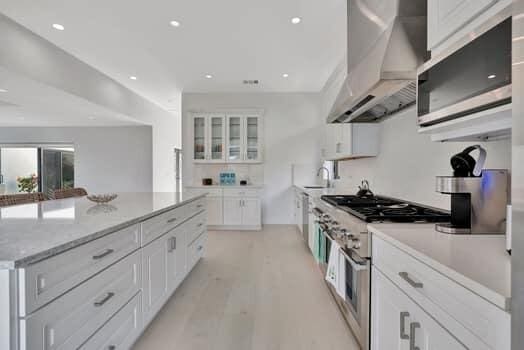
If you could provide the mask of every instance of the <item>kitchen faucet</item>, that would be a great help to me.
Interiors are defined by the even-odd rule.
[[[317,177],[321,175],[320,174],[324,169],[327,173],[327,178],[326,187],[329,188],[331,187],[330,177],[330,173],[329,169],[324,166],[323,166],[319,168],[317,173]]]

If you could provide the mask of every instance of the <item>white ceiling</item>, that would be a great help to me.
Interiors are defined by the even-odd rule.
[[[0,11],[4,14],[113,78],[134,91],[166,109],[179,107],[180,92],[308,92],[321,90],[330,74],[346,53],[346,0],[151,0],[147,1],[121,0],[38,0],[0,0]],[[246,86],[241,83],[245,79],[260,79],[260,86]],[[53,22],[65,25],[64,32],[52,28]],[[297,25],[291,24],[291,17],[300,16],[303,21]],[[172,20],[178,20],[182,25],[176,29],[168,24]],[[129,76],[138,76],[138,81],[129,80]],[[212,74],[214,79],[206,79],[205,74]],[[283,73],[289,74],[289,78],[282,78]]]
[[[29,79],[0,67],[0,89],[7,89],[7,92],[0,92],[0,127],[5,126],[105,126],[136,125],[140,123],[126,116],[121,115],[80,98],[49,86]]]

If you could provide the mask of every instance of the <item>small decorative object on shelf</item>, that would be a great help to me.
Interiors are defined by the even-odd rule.
[[[236,183],[236,174],[234,173],[220,173],[220,184],[223,185],[235,185]]]
[[[119,195],[115,194],[98,194],[100,195],[94,194],[96,195],[89,195],[88,194],[87,199],[91,201],[99,204],[103,203],[107,203],[115,199]]]

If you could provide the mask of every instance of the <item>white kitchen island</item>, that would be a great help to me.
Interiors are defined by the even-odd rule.
[[[82,197],[48,201],[39,203],[0,208],[0,349],[125,349],[130,347],[202,256],[207,236],[205,194],[167,193],[122,193],[111,204],[97,205]]]

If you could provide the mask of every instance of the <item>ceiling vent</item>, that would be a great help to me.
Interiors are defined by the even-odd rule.
[[[246,85],[257,85],[259,84],[259,80],[257,79],[255,80],[243,80],[243,84]]]

